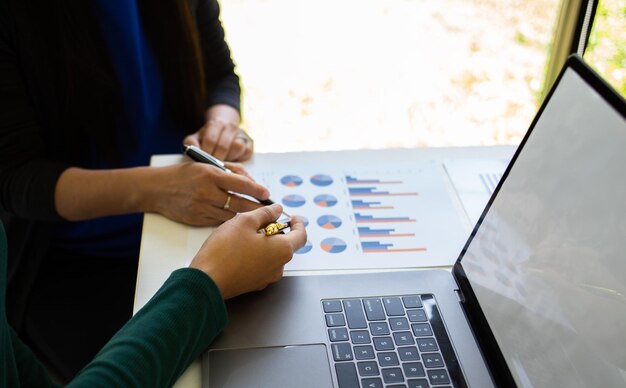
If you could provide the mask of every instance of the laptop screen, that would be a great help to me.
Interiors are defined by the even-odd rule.
[[[583,66],[571,60],[534,123],[514,162],[472,239],[466,246],[461,265],[515,382],[521,387],[553,387],[626,386],[626,124],[623,107],[614,108],[623,102]]]

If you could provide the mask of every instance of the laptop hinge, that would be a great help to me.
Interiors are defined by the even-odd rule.
[[[458,300],[461,303],[465,303],[465,298],[461,290],[460,289],[456,289],[454,290]]]

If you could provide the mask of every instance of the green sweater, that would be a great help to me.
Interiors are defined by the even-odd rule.
[[[208,276],[199,270],[184,268],[174,272],[150,301],[127,323],[74,379],[68,386],[73,387],[154,387],[171,386],[193,360],[197,358],[223,328],[227,321],[226,309],[218,288]],[[5,310],[7,244],[3,226],[0,222],[0,312],[0,387],[47,387],[56,385],[48,376],[46,371],[27,346],[22,343],[7,322]]]

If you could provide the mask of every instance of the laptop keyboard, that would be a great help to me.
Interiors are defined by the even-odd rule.
[[[339,388],[361,388],[398,387],[412,388],[443,387],[457,386],[455,377],[460,372],[433,295],[408,295],[402,296],[350,299],[329,299],[321,300]],[[453,364],[452,379],[449,364]]]

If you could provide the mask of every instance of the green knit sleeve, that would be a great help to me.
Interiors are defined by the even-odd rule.
[[[155,295],[109,342],[98,354],[91,363],[86,366],[68,386],[75,387],[113,387],[118,386],[131,387],[168,387],[172,385],[193,360],[197,358],[228,322],[225,305],[217,286],[207,275],[197,269],[185,268],[174,272]]]
[[[5,355],[5,362],[10,357],[14,357],[15,363],[15,370],[17,374],[16,380],[8,382],[6,386],[36,387],[40,388],[51,387],[61,387],[51,380],[46,369],[37,359],[30,349],[22,343],[13,329],[9,328],[12,348],[12,355]],[[6,370],[10,374],[14,372]]]

